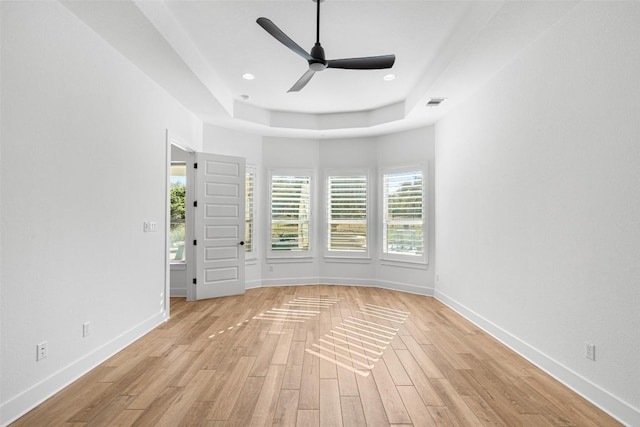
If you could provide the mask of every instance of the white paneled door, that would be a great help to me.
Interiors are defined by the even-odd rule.
[[[245,293],[245,273],[244,269],[245,251],[244,245],[245,225],[245,158],[216,155],[205,153],[196,153],[196,199],[197,205],[195,209],[195,290],[196,299],[212,298]]]

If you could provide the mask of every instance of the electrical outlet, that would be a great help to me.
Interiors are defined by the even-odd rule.
[[[90,334],[90,322],[84,322],[82,326],[82,336],[84,337],[88,337]]]
[[[585,357],[590,360],[595,361],[595,356],[596,356],[595,352],[596,350],[595,345],[587,342],[585,344]]]
[[[46,358],[47,356],[47,343],[46,341],[39,344],[37,344],[37,348],[36,361],[40,361]]]

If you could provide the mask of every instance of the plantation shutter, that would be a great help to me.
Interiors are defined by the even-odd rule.
[[[275,251],[309,251],[310,193],[310,176],[287,176],[273,175],[271,182],[271,249]]]
[[[245,208],[245,251],[251,254],[254,250],[254,199],[255,177],[255,170],[250,170],[247,166],[246,179],[246,190],[245,194],[246,199]]]
[[[420,255],[424,254],[423,239],[423,179],[421,171],[410,171],[406,172],[384,174],[383,181],[384,213],[383,250],[386,253],[413,255]]]
[[[358,175],[356,176],[329,176],[328,181],[328,250],[335,251],[367,252],[367,175]]]

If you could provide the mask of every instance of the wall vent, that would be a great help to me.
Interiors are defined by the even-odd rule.
[[[432,98],[427,102],[426,106],[430,107],[434,107],[438,106],[447,99],[445,98]]]

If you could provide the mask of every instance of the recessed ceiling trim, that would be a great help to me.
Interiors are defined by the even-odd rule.
[[[405,108],[404,101],[366,111],[315,114],[294,112],[272,111],[253,106],[244,102],[236,101],[234,105],[234,118],[268,126],[275,128],[325,131],[355,128],[360,129],[403,120]]]
[[[395,2],[391,0],[358,4],[347,0],[326,2],[326,13],[334,15],[327,22],[339,29],[348,28],[359,34],[371,31],[373,23],[388,22],[402,55],[396,65],[403,78],[391,84],[383,81],[384,72],[354,73],[346,71],[326,75],[303,94],[273,99],[273,90],[285,79],[298,77],[297,72],[285,77],[266,67],[263,52],[268,54],[278,43],[262,38],[254,17],[270,13],[286,26],[286,30],[307,46],[311,43],[304,40],[310,23],[299,19],[312,2],[293,0],[278,2],[251,1],[223,2],[185,2],[132,0],[120,2],[64,2],[62,3],[141,70],[205,122],[272,136],[290,136],[316,138],[330,138],[378,135],[431,125],[462,102],[574,6],[576,2]],[[437,29],[428,49],[417,48],[414,37],[407,33],[406,18],[415,26],[420,14],[432,25],[426,26],[420,21],[421,28]],[[326,32],[335,35],[332,48],[341,57],[348,57],[362,39],[375,40],[375,31],[367,37],[346,37],[338,30]],[[446,94],[450,100],[438,108],[424,109],[425,102],[432,94]],[[247,92],[249,83],[237,78],[248,70],[260,75],[260,82],[251,82],[251,92]],[[289,58],[282,54],[283,73],[295,68],[296,58]],[[375,55],[390,41],[382,39],[365,45],[375,47],[370,54]],[[352,21],[365,7],[369,13],[366,22],[361,25]],[[212,43],[228,36],[230,27],[243,29],[226,43]],[[243,94],[251,93],[251,103],[241,99]],[[428,35],[420,32],[422,42]],[[412,50],[401,48],[410,44]],[[324,88],[340,88],[333,91]]]

